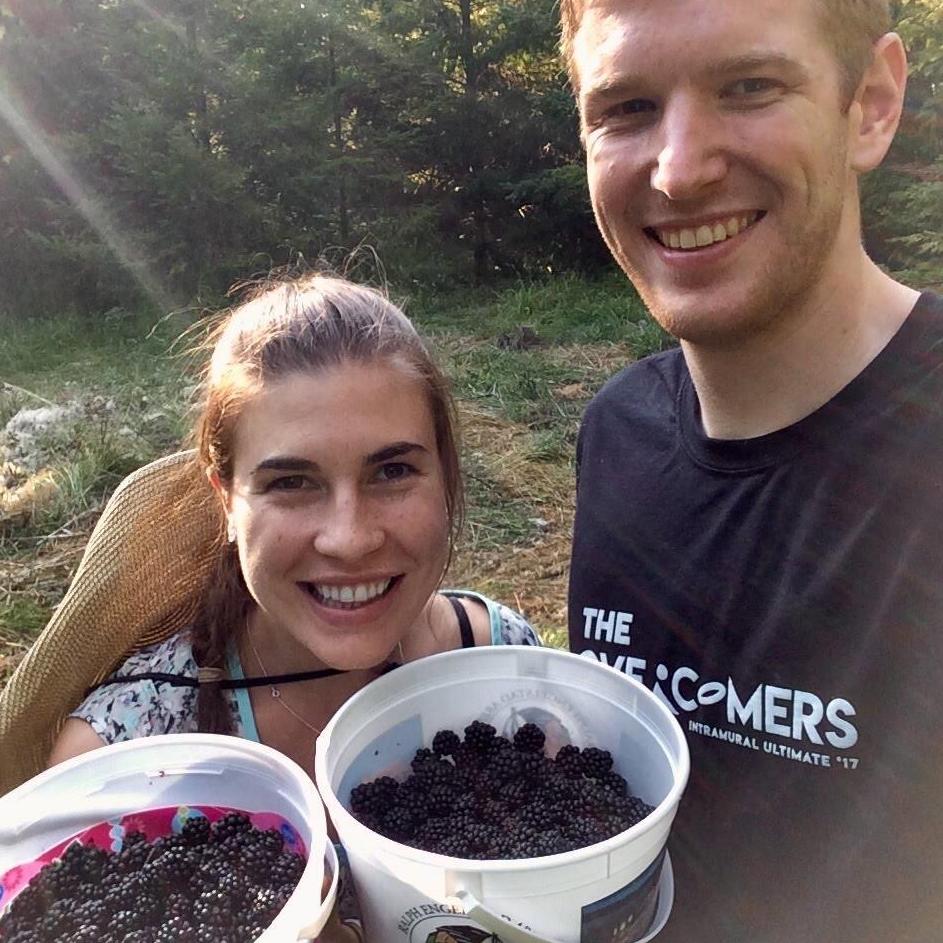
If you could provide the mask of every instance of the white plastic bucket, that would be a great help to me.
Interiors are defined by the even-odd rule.
[[[269,747],[236,737],[207,734],[176,734],[142,738],[111,745],[79,756],[47,770],[0,798],[0,875],[32,861],[61,842],[101,822],[116,820],[135,811],[182,806],[221,806],[251,813],[266,812],[282,817],[295,829],[308,851],[308,860],[298,885],[281,912],[259,939],[259,943],[289,943],[317,936],[331,912],[337,889],[337,858],[327,838],[325,811],[310,777],[295,762]],[[332,884],[322,900],[322,883],[326,858],[332,870]]]
[[[674,890],[664,845],[690,770],[685,734],[668,709],[645,686],[596,661],[552,649],[501,646],[452,651],[404,665],[367,686],[341,708],[317,740],[315,767],[317,785],[349,859],[370,943],[424,943],[428,940],[466,939],[505,943],[605,941],[627,943],[653,939],[668,917]],[[416,748],[428,745],[438,729],[461,730],[475,718],[491,724],[504,736],[531,720],[548,733],[548,749],[566,742],[611,750],[615,769],[627,779],[630,791],[656,808],[645,820],[607,841],[564,854],[511,861],[478,861],[432,854],[394,842],[362,826],[347,810],[352,787],[383,774],[405,779]]]

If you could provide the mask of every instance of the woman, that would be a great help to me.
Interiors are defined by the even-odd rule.
[[[142,647],[137,641],[155,635],[109,618],[128,657],[72,710],[53,743],[49,765],[112,742],[158,733],[201,731],[237,734],[273,746],[313,775],[314,740],[338,708],[356,691],[401,662],[464,646],[494,644],[540,644],[522,616],[476,593],[438,590],[464,510],[453,406],[446,382],[406,317],[378,292],[337,278],[318,275],[269,286],[228,314],[210,339],[212,350],[196,434],[198,461],[215,494],[219,519],[203,526],[221,536],[216,553],[198,536],[185,551],[195,560],[211,561],[211,579],[193,581],[200,587],[189,625]],[[43,672],[42,648],[63,650],[102,633],[102,622],[77,620],[60,611],[0,702],[0,740],[12,741],[44,737],[65,698],[54,678],[68,684],[68,672]],[[129,546],[112,548],[110,518],[125,519],[124,531],[154,531],[156,540],[198,527],[194,502],[174,497],[183,464],[170,458],[115,496],[86,557],[127,560]],[[131,577],[110,580],[133,597],[148,573],[166,586],[132,611],[153,611],[152,602],[182,582],[165,551],[164,566],[138,563]],[[320,939],[337,941],[362,939],[350,883],[343,879],[338,906]],[[160,513],[132,510],[140,519],[129,525],[121,501],[132,506],[140,489],[160,487],[167,485]],[[40,723],[33,708],[36,690],[61,692],[55,704],[43,704]]]
[[[397,663],[464,646],[488,644],[538,644],[534,632],[518,614],[475,593],[438,591],[464,507],[449,386],[406,317],[378,292],[333,277],[317,276],[269,287],[232,311],[215,332],[197,433],[199,461],[218,499],[228,541],[219,550],[215,576],[191,626],[136,652],[70,714],[48,758],[51,764],[107,743],[157,732],[231,732],[272,745],[313,774],[313,740],[347,698]]]

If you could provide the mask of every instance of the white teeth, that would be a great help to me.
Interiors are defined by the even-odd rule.
[[[660,229],[656,231],[657,238],[662,244],[671,248],[687,250],[709,246],[740,234],[758,219],[760,213],[752,213],[746,216],[731,217],[725,221],[719,221],[711,225],[704,224],[696,228],[684,228],[676,230]]]
[[[383,594],[387,589],[392,581],[388,580],[366,584],[359,584],[352,586],[336,586],[325,584],[314,584],[316,592],[325,600],[344,604],[365,603]]]
[[[713,232],[711,226],[703,225],[696,230],[696,241],[698,247],[703,247],[711,245],[714,240]]]

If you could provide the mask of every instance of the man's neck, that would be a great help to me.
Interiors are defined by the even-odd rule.
[[[862,253],[858,272],[841,272],[840,285],[824,283],[814,297],[807,298],[800,311],[788,311],[761,335],[751,337],[735,347],[704,347],[682,341],[682,349],[699,397],[703,427],[710,437],[720,439],[747,439],[773,432],[791,425],[818,409],[852,380],[879,354],[907,317],[919,294],[888,277]]]

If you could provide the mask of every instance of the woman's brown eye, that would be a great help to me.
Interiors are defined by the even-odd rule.
[[[415,472],[415,468],[407,463],[399,462],[392,462],[382,465],[378,472],[378,477],[384,481],[397,481],[407,477]]]
[[[272,480],[269,484],[266,490],[287,491],[301,489],[305,484],[304,476],[296,475],[291,476],[285,476]]]

